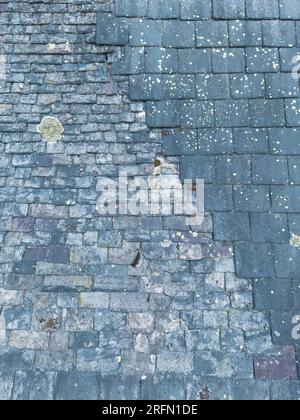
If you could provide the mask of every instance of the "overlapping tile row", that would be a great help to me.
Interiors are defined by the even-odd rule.
[[[299,175],[300,141],[299,82],[292,75],[299,44],[300,10],[296,0],[206,0],[145,0],[24,2],[15,0],[6,2],[0,16],[0,37],[7,64],[5,80],[1,80],[0,131],[0,344],[0,398],[27,399],[169,398],[192,399],[299,399],[298,346],[293,333],[295,316],[299,313]],[[182,178],[205,178],[206,219],[201,227],[188,227],[183,216],[100,216],[96,209],[98,183],[104,176],[116,180],[121,170],[148,180],[163,155]],[[64,125],[64,138],[56,144],[45,144],[36,129],[44,116],[56,116]]]

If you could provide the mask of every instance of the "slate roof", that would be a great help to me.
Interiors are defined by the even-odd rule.
[[[300,11],[299,0],[59,0],[36,2],[15,0],[0,5],[0,88],[0,399],[283,399],[298,400],[300,396],[299,366],[300,272],[300,110],[298,53],[300,41]],[[187,226],[185,217],[166,214],[158,216],[101,215],[97,212],[98,182],[106,176],[116,182],[120,170],[149,181],[159,166],[177,172],[181,178],[204,178],[206,216],[202,226]],[[64,129],[63,137],[56,143],[47,144],[42,122],[46,116],[57,117]]]

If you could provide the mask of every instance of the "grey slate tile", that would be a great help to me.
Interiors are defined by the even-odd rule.
[[[99,388],[97,374],[93,372],[74,372],[66,373],[62,372],[58,374],[55,392],[55,400],[69,401],[88,400],[99,400]]]
[[[267,47],[294,47],[296,44],[295,29],[294,22],[280,21],[267,21],[262,23],[263,39],[263,45]]]
[[[181,21],[164,21],[162,25],[163,25],[163,35],[162,46],[169,48],[189,48],[195,46],[195,27],[193,22]]]
[[[147,15],[147,2],[146,2],[142,0],[116,0],[115,3],[115,16],[132,17],[143,17]]]
[[[214,213],[214,236],[215,240],[228,241],[250,241],[250,230],[249,215],[246,213]]]
[[[254,294],[255,308],[260,311],[266,311],[270,310],[279,311],[288,311],[293,305],[293,299],[291,281],[286,279],[273,279],[262,279],[254,281]]]
[[[291,69],[295,69],[297,74],[297,63],[299,63],[300,59],[299,51],[298,48],[281,48],[279,49],[280,57],[280,61],[281,71],[291,73]]]
[[[269,148],[268,133],[266,129],[247,129],[237,128],[233,130],[233,134],[234,152],[240,154],[248,153],[247,154],[253,153],[266,154],[269,152]]]
[[[145,69],[146,73],[177,73],[177,51],[171,48],[154,48],[146,48],[145,53]]]
[[[278,0],[246,0],[246,13],[248,18],[259,19],[274,19],[279,18],[279,9]]]
[[[248,379],[252,377],[253,371],[252,360],[243,353],[238,353],[236,354],[232,353],[214,352],[206,353],[204,352],[196,354],[195,363],[195,373],[199,375],[211,377],[219,377],[220,373],[221,366],[225,366],[228,368],[223,371],[222,378],[237,379]]]
[[[272,400],[277,401],[295,401],[299,400],[300,396],[300,385],[299,381],[286,381],[282,380],[284,381],[272,381],[270,385],[271,389],[271,396]]]
[[[12,349],[0,349],[0,367],[2,373],[9,372],[14,372],[22,370],[32,370],[34,366],[35,351]]]
[[[224,401],[228,400],[228,385],[227,381],[219,378],[213,377],[202,377],[198,376],[193,378],[189,378],[188,382],[187,391],[188,391],[187,396],[188,400],[216,401]]]
[[[263,74],[257,74],[241,75],[237,75],[230,75],[230,83],[231,93],[233,97],[238,99],[255,98],[265,98],[265,80]]]
[[[285,100],[285,108],[287,124],[288,127],[299,127],[300,125],[300,99],[293,99],[289,100]]]
[[[136,75],[130,77],[129,90],[129,96],[131,100],[143,100],[145,101],[150,100],[154,101],[155,100],[161,100],[164,98],[163,91],[163,85],[161,81],[159,83],[158,80],[160,80],[157,75]]]
[[[22,372],[24,371],[18,371],[16,375],[15,380],[13,391],[12,399],[16,401],[18,400],[25,401],[33,400],[36,401],[43,401],[52,400],[53,398],[54,381],[55,381],[56,374],[51,372],[41,373],[30,371]]]
[[[285,213],[297,213],[299,209],[300,191],[300,186],[271,186],[272,206],[272,210],[276,212]]]
[[[293,307],[298,310],[300,309],[300,280],[292,280],[292,285],[293,301],[293,305],[290,306]],[[300,325],[300,322],[299,323]]]
[[[299,185],[300,183],[300,156],[290,157],[288,160],[289,171],[290,181],[291,183]]]
[[[228,47],[228,28],[226,22],[220,21],[212,21],[210,22],[206,21],[202,21],[195,24],[196,30],[196,45],[198,48],[209,47]]]
[[[253,244],[245,242],[243,243],[237,243],[235,246],[237,275],[241,278],[272,278],[274,275],[273,257],[273,253],[271,245],[265,244]]]
[[[221,184],[251,184],[251,160],[250,156],[244,155],[246,156],[233,155],[231,156],[227,156],[217,157],[216,162],[216,181]]]
[[[245,5],[245,1],[243,0],[234,0],[230,2],[226,0],[214,0],[213,3],[213,17],[217,19],[244,19],[246,14]]]
[[[216,127],[246,127],[250,126],[250,121],[249,104],[248,100],[223,100],[215,102]]]
[[[227,49],[213,49],[212,54],[212,68],[214,73],[245,73],[245,53],[243,49],[239,48],[229,48]]]
[[[208,49],[193,49],[178,49],[178,69],[179,73],[185,73],[189,74],[196,73],[209,73],[211,70],[211,51]]]
[[[130,35],[129,39],[130,41],[130,45],[136,47],[140,46],[155,47],[160,47],[162,40],[162,28],[161,21],[145,19],[131,19],[130,22]]]
[[[246,49],[246,69],[248,73],[276,73],[280,70],[280,65],[279,52],[277,48],[269,48],[251,47]]]
[[[198,148],[198,136],[196,130],[176,130],[169,133],[163,136],[163,150],[165,155],[170,156],[192,155],[197,154]]]
[[[115,376],[108,375],[104,375],[100,380],[100,400],[140,400],[141,396],[141,381],[138,375],[125,376],[121,375],[113,375]]]
[[[299,89],[299,82],[292,78],[290,74],[271,74],[265,76],[267,93],[267,98],[288,98],[299,97],[300,94]]]
[[[197,95],[199,99],[209,100],[216,99],[226,99],[230,97],[229,80],[229,76],[226,74],[214,75],[216,74],[198,74],[196,77],[196,83]]]
[[[233,199],[232,186],[228,185],[223,186],[217,185],[205,185],[205,210],[208,211],[224,211],[224,212],[233,210]]]
[[[214,182],[215,178],[215,162],[213,158],[208,158],[207,156],[203,157],[204,156],[183,156],[180,161],[180,176],[182,180],[187,179],[204,179],[208,183]]]
[[[179,4],[179,0],[168,0],[168,2],[167,2],[163,0],[149,0],[148,3],[148,17],[154,19],[174,19],[179,18],[180,10]]]
[[[287,245],[274,245],[274,251],[275,271],[278,278],[300,278],[300,258],[299,260],[300,253],[300,249],[287,244]]]
[[[11,399],[12,395],[12,391],[14,382],[14,378],[13,375],[9,374],[5,374],[1,373],[0,378],[1,376],[0,387],[0,401],[8,401]]]
[[[271,153],[275,155],[300,155],[300,129],[296,128],[285,128],[281,129],[275,128],[269,130],[270,144]]]
[[[262,47],[262,33],[261,22],[253,20],[254,21],[248,20],[239,20],[230,22],[229,29],[229,34],[230,46],[241,47]]]
[[[186,398],[186,383],[184,379],[176,376],[170,375],[159,375],[157,378],[149,377],[141,383],[141,395],[143,400],[164,400],[165,398],[175,400],[181,400]]]
[[[144,69],[144,51],[140,48],[132,48],[126,47],[121,49],[121,56],[117,62],[113,62],[112,67],[112,73],[115,75],[125,75],[132,74],[132,75],[141,73]]]
[[[162,79],[163,87],[163,97],[166,99],[192,99],[196,98],[195,75],[179,74],[173,75],[164,75]]]
[[[169,101],[149,102],[147,105],[147,122],[150,127],[165,128],[171,128],[180,126],[179,120],[179,116],[178,114],[179,110],[178,101],[174,100],[173,101]]]
[[[233,138],[231,129],[216,129],[210,128],[212,129],[198,129],[198,145],[200,154],[209,154],[216,155],[229,154],[233,153]]]
[[[264,243],[285,243],[289,242],[289,232],[287,220],[287,216],[284,214],[262,213],[254,213],[250,215],[251,225],[251,233],[253,242]]]
[[[112,15],[99,12],[97,15],[96,40],[97,43],[101,45],[126,45],[128,41],[129,34],[127,21],[121,18],[117,19]]]
[[[254,184],[262,185],[275,184],[279,185],[288,183],[289,179],[287,160],[285,157],[262,155],[254,155],[252,162],[253,180]]]
[[[300,214],[290,214],[288,215],[289,223],[289,229],[291,234],[299,235],[300,237]]]
[[[235,209],[238,211],[263,212],[270,211],[270,197],[269,186],[244,185],[245,186],[234,186],[234,197]]]
[[[94,331],[90,331],[92,332],[79,332],[74,334],[74,340],[73,345],[75,349],[88,348],[95,348],[98,346],[99,342],[99,336],[98,332]]]
[[[197,0],[186,0],[180,2],[180,15],[181,19],[186,20],[196,20],[207,19],[211,17],[212,15],[212,0],[204,0],[200,2]]]
[[[230,382],[229,387],[229,401],[268,401],[270,398],[270,387],[268,381],[247,381],[234,381]]]
[[[279,99],[271,99],[267,100],[261,99],[254,99],[250,101],[251,125],[253,127],[261,128],[276,127],[281,127],[285,126],[285,118],[284,105],[283,100]]]
[[[180,101],[180,122],[183,128],[205,128],[214,126],[214,111],[213,102],[203,101],[189,100],[191,101]]]
[[[297,0],[279,0],[280,18],[283,19],[300,19],[300,15],[299,4]]]

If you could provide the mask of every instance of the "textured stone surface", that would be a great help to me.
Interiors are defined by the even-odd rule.
[[[300,38],[300,16],[298,0],[59,0],[38,2],[9,0],[0,5],[0,37],[6,62],[5,71],[0,57],[0,399],[29,400],[142,399],[259,400],[299,400],[299,278],[300,135],[299,84],[292,76]],[[165,215],[154,217],[99,214],[96,208],[99,181],[107,177],[116,182],[120,170],[147,180],[164,169],[184,178],[205,179],[205,220],[203,226],[189,226],[183,216]],[[50,127],[50,140],[41,123],[45,117],[56,118],[58,131]]]

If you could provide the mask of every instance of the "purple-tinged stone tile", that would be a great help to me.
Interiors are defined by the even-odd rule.
[[[255,369],[255,378],[259,380],[297,380],[297,367],[296,356],[294,348],[289,346],[283,348],[282,354],[278,356],[262,357],[256,357],[254,365]]]
[[[216,243],[214,242],[209,245],[207,245],[203,246],[203,258],[218,258],[233,257],[233,246],[226,243]]]
[[[23,260],[26,261],[35,261],[44,262],[46,257],[46,253],[47,251],[45,247],[37,246],[35,247],[31,247],[27,248],[23,257]]]
[[[47,232],[54,232],[57,230],[58,222],[57,220],[53,219],[37,219],[34,226],[36,231]]]
[[[34,218],[30,217],[26,217],[24,218],[15,218],[13,219],[13,223],[12,230],[15,232],[31,232],[33,229],[34,222]]]
[[[53,166],[53,157],[50,155],[38,155],[36,161],[37,166],[44,167],[49,167]]]
[[[69,262],[70,258],[70,248],[66,246],[62,246],[58,245],[59,246],[51,246],[47,248],[46,249],[46,262],[51,263],[57,263],[66,264]]]
[[[103,86],[103,94],[106,95],[114,95],[118,94],[118,84],[114,82],[109,82],[111,83],[105,83]]]

